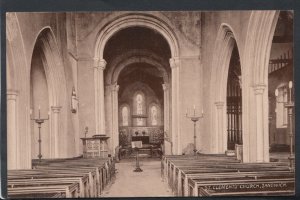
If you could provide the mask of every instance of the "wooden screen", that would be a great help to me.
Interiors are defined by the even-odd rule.
[[[236,47],[235,47],[233,51],[228,74],[227,93],[227,119],[228,149],[230,150],[234,150],[235,148],[235,144],[242,144],[242,101],[241,80],[240,81],[241,74],[241,70],[240,66],[238,53]]]

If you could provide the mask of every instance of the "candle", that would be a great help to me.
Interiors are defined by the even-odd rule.
[[[203,111],[203,107],[202,110],[202,116],[204,112]]]
[[[40,110],[40,104],[38,107],[38,110]]]
[[[186,109],[186,116],[188,113],[188,109]]]
[[[194,117],[195,115],[195,105],[193,106],[194,108]]]
[[[291,94],[292,96],[292,88],[293,84],[292,81],[289,81],[289,101],[291,102],[292,98]]]
[[[32,115],[32,109],[30,109],[30,115]]]
[[[278,89],[276,89],[275,91],[275,95],[277,98],[278,94]]]
[[[289,81],[289,88],[291,89],[293,85],[292,81]]]

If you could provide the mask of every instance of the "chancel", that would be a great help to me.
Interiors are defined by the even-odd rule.
[[[263,10],[225,11],[187,11],[49,12],[6,12],[7,146],[7,189],[9,198],[92,197],[229,196],[256,196],[295,195],[295,135],[293,71],[293,11]]]

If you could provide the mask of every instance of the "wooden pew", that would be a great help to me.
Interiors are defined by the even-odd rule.
[[[97,168],[96,171],[97,178],[96,182],[96,186],[95,190],[96,190],[98,195],[100,195],[105,186],[106,186],[115,173],[115,166],[114,168],[115,163],[110,159],[91,159],[67,160],[57,159],[59,160],[54,159],[56,160],[42,160],[42,162],[37,162],[34,167],[37,168],[41,168],[42,165],[46,168],[50,168],[48,167],[55,168],[62,168],[66,167],[71,168],[81,168],[86,167]]]
[[[67,198],[74,198],[78,197],[78,185],[76,184],[63,184],[61,185],[56,185],[36,186],[25,186],[24,184],[22,188],[19,184],[20,187],[7,187],[9,199],[10,198],[12,198],[12,196],[21,195],[25,195],[29,198],[32,194],[34,198],[34,194],[44,194],[55,193],[56,195],[61,194]]]
[[[90,183],[88,174],[82,174],[76,173],[78,174],[70,173],[54,173],[50,171],[44,172],[46,171],[34,170],[9,170],[8,173],[8,182],[20,180],[20,181],[25,180],[23,181],[30,180],[46,180],[50,179],[50,184],[53,179],[53,182],[58,183],[61,181],[70,179],[74,179],[75,181],[79,181],[79,189],[83,194],[84,192],[84,197],[93,197],[93,195],[90,190]]]
[[[102,159],[90,159],[74,158],[62,159],[53,159],[33,160],[33,169],[29,170],[8,170],[8,179],[9,197],[23,197],[22,194],[26,197],[44,197],[48,198],[55,197],[99,197],[106,184],[107,184],[115,174],[115,164],[112,158]]]
[[[75,183],[78,184],[79,190],[78,197],[87,197],[89,196],[87,184],[85,186],[81,178],[73,177],[65,177],[63,178],[33,178],[27,179],[29,178],[16,179],[12,179],[8,180],[7,185],[8,188],[14,188],[28,186],[34,186],[38,185],[39,186],[67,184],[71,184]]]
[[[260,179],[262,185],[267,179],[271,179],[274,181],[279,181],[285,178],[289,178],[294,182],[294,174],[290,170],[286,163],[281,162],[275,163],[242,163],[229,157],[216,155],[216,156],[207,155],[203,156],[165,156],[162,160],[162,170],[161,172],[163,177],[168,183],[176,195],[183,196],[181,195],[187,196],[192,194],[196,194],[196,189],[193,189],[191,194],[190,189],[191,185],[188,184],[188,181],[193,181],[194,179],[198,181],[192,188],[196,188],[197,184],[201,184],[205,183],[209,180],[217,181],[213,184],[227,180],[234,181],[244,180],[247,181],[252,180],[254,177]],[[273,191],[264,191],[258,192],[263,195],[272,195]],[[281,189],[282,194],[290,194],[290,188]],[[241,194],[236,191],[232,192],[227,191],[229,195],[232,194]],[[209,195],[213,196],[215,193],[210,191]],[[276,190],[276,194],[281,193]],[[200,192],[205,193],[203,189]]]
[[[282,178],[280,179],[276,179],[254,180],[246,180],[240,179],[242,180],[220,181],[209,181],[205,183],[196,181],[198,179],[189,179],[189,194],[192,196],[223,196],[227,195],[232,196],[242,196],[265,195],[294,195],[295,180],[292,178],[288,178],[284,179]]]

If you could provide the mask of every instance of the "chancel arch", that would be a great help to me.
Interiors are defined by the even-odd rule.
[[[136,80],[137,82],[145,80],[153,88],[159,88],[160,97],[161,99],[160,108],[164,107],[163,105],[164,97],[166,97],[166,116],[170,119],[170,110],[171,100],[169,87],[165,87],[161,84],[170,85],[171,70],[169,62],[171,55],[168,43],[164,38],[154,30],[143,27],[135,26],[133,27],[125,28],[116,33],[110,39],[106,45],[104,54],[106,70],[104,71],[105,93],[105,100],[107,117],[105,115],[106,120],[113,118],[120,111],[115,111],[111,112],[111,109],[119,109],[116,103],[120,100],[120,96],[126,86],[132,80],[127,80],[129,76],[134,81],[134,73],[141,80]],[[143,102],[141,113],[136,113],[137,104],[136,97],[138,96],[132,95],[132,104],[135,105],[130,107],[131,115],[141,116],[139,117],[131,118],[131,125],[135,125],[147,127],[149,124],[149,115],[150,109],[145,103],[149,103],[147,98],[141,98]],[[114,141],[112,145],[116,146],[119,140],[115,137],[119,136],[117,132],[119,126],[117,122],[107,123],[107,130],[111,130],[112,141]],[[170,131],[170,120],[168,119],[162,127],[163,123],[157,124],[162,130],[166,126],[166,130]],[[113,89],[117,84],[119,88],[118,93]],[[155,78],[157,83],[153,85]],[[119,45],[117,49],[115,47],[118,43]],[[157,116],[164,116],[162,113]],[[151,77],[155,77],[151,82]],[[164,92],[169,94],[162,95]],[[117,103],[121,105],[122,101]],[[149,38],[146,41],[145,38]],[[162,112],[163,109],[159,110]]]
[[[136,14],[131,14],[116,18],[105,25],[103,29],[100,30],[95,43],[94,65],[95,99],[95,107],[96,111],[95,116],[96,132],[101,133],[105,133],[105,119],[107,119],[104,110],[104,90],[104,82],[103,71],[111,61],[108,61],[105,57],[106,46],[108,42],[112,40],[111,38],[120,32],[127,29],[132,28],[148,29],[158,33],[164,40],[164,46],[169,49],[169,55],[165,59],[165,60],[171,68],[172,74],[169,85],[171,85],[169,92],[172,90],[172,98],[168,98],[172,101],[172,108],[167,111],[169,112],[172,110],[173,116],[170,120],[172,125],[166,130],[173,134],[170,137],[174,147],[173,153],[177,154],[181,152],[180,137],[180,123],[176,122],[179,120],[179,76],[180,78],[179,71],[180,63],[178,42],[175,34],[166,22],[150,15],[145,15],[141,13]],[[139,48],[140,51],[143,48]],[[113,126],[109,124],[108,126]]]

